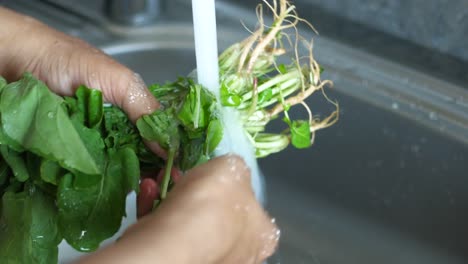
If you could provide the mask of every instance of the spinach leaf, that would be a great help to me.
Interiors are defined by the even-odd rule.
[[[203,163],[209,159],[204,155],[203,156],[204,150],[204,143],[201,138],[195,139],[188,139],[188,138],[183,141],[182,147],[182,151],[180,159],[180,168],[184,171],[188,170],[194,167],[199,164]]]
[[[117,232],[121,224],[122,218],[125,214],[125,203],[128,190],[135,189],[138,183],[139,171],[137,168],[135,157],[131,154],[130,149],[122,149],[116,151],[110,150],[108,154],[108,159],[106,168],[104,173],[101,177],[99,183],[85,188],[78,188],[73,184],[77,176],[70,173],[66,175],[60,180],[57,195],[57,203],[59,211],[59,224],[60,230],[67,242],[73,247],[78,250],[87,252],[96,250],[102,241],[110,237]],[[124,163],[123,159],[128,159]]]
[[[119,163],[121,167],[121,172],[123,179],[125,182],[125,186],[127,187],[127,191],[139,191],[139,185],[140,173],[139,160],[134,150],[130,148],[122,148],[115,152],[115,163]]]
[[[199,137],[200,133],[203,132],[210,122],[212,113],[216,105],[216,101],[214,95],[200,85],[191,85],[182,105],[177,113],[177,117],[181,123],[184,127],[189,136],[193,137],[191,138]]]
[[[8,165],[5,160],[1,159],[0,160],[0,186],[4,185],[7,181],[8,181],[9,177],[10,170]]]
[[[242,102],[242,97],[235,93],[229,91],[228,87],[223,82],[221,86],[220,93],[220,100],[222,105],[225,106],[239,106]]]
[[[100,125],[103,115],[103,104],[102,95],[101,91],[94,89],[90,89],[84,85],[80,85],[75,94],[77,101],[77,110],[78,119],[89,128],[96,127]]]
[[[6,80],[2,77],[0,75],[0,93],[1,91],[7,84]]]
[[[57,163],[53,161],[44,159],[41,161],[40,168],[40,177],[42,181],[55,185],[57,185],[60,178],[62,176],[65,174],[65,170]]]
[[[105,146],[108,148],[116,148],[127,147],[131,148],[136,151],[137,151],[141,141],[141,138],[136,128],[130,121],[123,111],[116,107],[104,107],[104,117],[103,121],[104,125],[104,131],[103,135]]]
[[[99,175],[102,171],[100,164],[96,162],[95,157],[90,151],[86,143],[87,139],[80,136],[80,133],[76,129],[62,105],[63,99],[49,91],[47,87],[41,82],[37,80],[30,74],[25,74],[22,79],[17,82],[11,83],[4,87],[2,91],[0,101],[1,123],[2,129],[6,137],[17,144],[38,155],[44,157],[57,161],[64,167],[72,171],[78,171],[90,175]]]
[[[8,146],[4,145],[0,145],[0,152],[2,156],[5,161],[10,167],[12,171],[14,176],[18,181],[23,182],[24,182],[29,179],[29,174],[24,160],[22,154],[11,149]]]
[[[137,120],[137,127],[141,135],[144,139],[152,141],[156,141],[161,147],[167,150],[170,149],[178,149],[180,142],[180,137],[179,133],[178,122],[175,122],[174,109],[169,108],[164,110],[157,110],[151,114],[142,116],[141,118]]]
[[[206,156],[212,153],[221,141],[223,136],[223,129],[221,121],[217,119],[212,119],[208,125],[205,146],[204,151]]]
[[[0,258],[2,263],[11,264],[26,263],[49,264],[58,262],[58,245],[62,239],[59,233],[57,225],[57,211],[52,198],[46,195],[39,190],[32,187],[30,189],[19,193],[7,192],[3,195],[2,202],[2,215],[0,221]]]
[[[290,124],[291,132],[291,142],[293,146],[299,149],[306,148],[311,146],[311,138],[310,125],[308,121],[298,120],[300,121],[293,121],[291,125]]]

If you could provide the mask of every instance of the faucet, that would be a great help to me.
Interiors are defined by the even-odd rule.
[[[104,5],[104,10],[109,19],[114,22],[123,25],[129,26],[146,25],[154,22],[157,18],[161,16],[164,5],[165,0],[105,0]]]

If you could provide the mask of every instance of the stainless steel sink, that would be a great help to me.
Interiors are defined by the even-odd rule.
[[[341,110],[340,120],[334,127],[318,132],[315,145],[307,150],[290,149],[259,161],[266,178],[267,196],[267,207],[283,231],[278,253],[269,260],[269,264],[329,263],[333,264],[392,263],[412,264],[419,263],[443,263],[448,264],[467,263],[468,256],[468,90],[399,64],[385,60],[323,37],[315,40],[315,56],[326,68],[326,77],[335,80],[335,88],[328,94],[339,101]],[[83,31],[73,31],[78,35],[87,39],[124,64],[141,74],[146,83],[163,82],[187,74],[195,68],[195,58],[190,20],[180,20],[137,29],[103,26],[101,34],[90,35]],[[247,35],[238,21],[240,16],[247,24],[256,20],[252,11],[220,1],[219,45],[221,49]],[[310,99],[315,109],[329,109],[323,102]]]

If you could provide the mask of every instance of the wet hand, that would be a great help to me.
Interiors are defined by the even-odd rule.
[[[30,72],[38,78],[46,83],[50,89],[61,95],[73,95],[75,89],[82,84],[92,88],[99,89],[103,92],[104,100],[118,106],[124,110],[133,121],[145,114],[149,114],[160,106],[154,97],[150,94],[140,76],[121,64],[117,62],[102,52],[83,41],[55,30],[30,17],[18,14],[5,8],[0,7],[1,24],[0,29],[0,75],[5,77],[9,82],[19,79],[24,72]]]
[[[111,259],[116,263],[146,263],[201,264],[260,264],[273,253],[277,245],[279,237],[279,230],[255,199],[250,183],[250,173],[242,159],[233,155],[227,155],[213,160],[193,169],[176,185],[167,198],[155,212],[144,217],[136,224],[128,229],[124,235],[118,242],[80,263],[105,263]]]

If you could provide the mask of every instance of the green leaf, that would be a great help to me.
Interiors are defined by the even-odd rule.
[[[178,124],[174,115],[173,109],[166,109],[164,110],[157,110],[151,114],[142,116],[141,118],[137,120],[137,127],[142,137],[147,140],[151,141],[155,141],[163,148],[167,150],[172,148],[175,149],[179,147],[180,137],[178,128]]]
[[[14,176],[18,181],[23,182],[24,182],[30,178],[27,167],[25,162],[21,153],[15,151],[9,148],[5,145],[0,145],[0,151],[3,158],[10,167],[12,171]]]
[[[94,162],[99,168],[102,172],[104,170],[105,158],[105,145],[100,133],[98,130],[89,128],[84,125],[80,123],[75,119],[72,119],[72,122],[75,128],[75,130],[79,135],[91,159],[90,162]],[[79,171],[75,173],[78,175],[87,175],[86,177],[82,176],[76,182],[75,180],[75,185],[88,186],[95,183],[100,179],[94,174],[90,174]]]
[[[287,72],[287,68],[285,64],[280,64],[278,67],[279,72],[282,74],[286,74]]]
[[[242,98],[240,95],[233,93],[229,92],[229,91],[225,84],[222,84],[221,87],[220,92],[220,96],[221,104],[224,106],[228,106],[232,107],[239,106],[242,102]]]
[[[325,70],[322,66],[318,66],[320,67],[320,74],[322,74]]]
[[[272,99],[273,97],[273,92],[271,88],[265,90],[258,95],[258,104],[260,104],[268,101]]]
[[[223,137],[223,127],[221,121],[217,119],[212,119],[208,125],[205,146],[204,151],[205,155],[208,155],[212,153],[221,141]]]
[[[103,102],[102,95],[101,91],[94,89],[93,88],[90,92],[88,99],[88,127],[98,127],[100,124],[103,117]]]
[[[137,150],[139,143],[140,145],[141,140],[140,136],[136,128],[130,121],[123,111],[118,108],[113,106],[111,107],[104,107],[104,127],[106,132],[104,136],[104,141],[107,148],[113,148],[117,149],[123,147],[129,147],[135,150]]]
[[[5,133],[3,129],[3,125],[1,125],[1,117],[0,120],[0,145],[5,145],[14,150],[18,152],[23,152],[24,150],[24,148],[17,142],[12,139]]]
[[[85,124],[87,123],[88,111],[87,102],[89,97],[90,91],[86,86],[82,85],[80,85],[77,89],[75,93],[75,96],[77,100],[77,108],[78,112],[74,113],[81,124]]]
[[[131,171],[135,168],[135,164],[125,164],[122,159],[128,158],[130,154],[125,149],[118,151],[110,151],[105,173],[96,185],[85,188],[76,188],[73,183],[75,176],[71,174],[67,174],[60,180],[57,195],[57,203],[59,211],[59,224],[61,233],[66,240],[71,246],[80,251],[88,252],[96,250],[102,241],[114,235],[119,229],[123,216],[125,216],[125,202],[128,191],[135,188],[139,174],[139,170]]]
[[[204,143],[202,139],[200,138],[196,138],[198,139],[187,139],[189,140],[183,142],[182,146],[183,146],[181,155],[180,164],[180,168],[184,171],[188,170],[194,167],[198,164],[202,154],[204,152],[203,147],[204,149]]]
[[[293,121],[290,128],[291,128],[291,141],[292,145],[299,149],[301,149],[306,148],[311,146],[311,138],[310,125],[308,121],[305,121],[302,120],[298,121]]]
[[[2,159],[0,159],[0,186],[4,185],[7,181],[8,181],[10,172],[9,167],[6,161]]]
[[[65,108],[62,105],[63,99],[49,91],[47,87],[41,82],[37,80],[30,74],[25,74],[20,81],[8,84],[2,91],[0,101],[1,123],[2,129],[5,135],[15,143],[32,152],[42,157],[57,161],[64,167],[73,171],[77,171],[91,175],[96,175],[101,173],[102,169],[95,159],[96,154],[90,153],[87,144],[87,138],[82,138],[69,118]]]
[[[122,148],[117,151],[115,155],[116,162],[120,163],[122,174],[122,176],[126,183],[124,184],[128,187],[128,191],[139,191],[140,168],[139,164],[139,160],[134,150],[130,148]]]
[[[7,84],[6,80],[2,77],[0,75],[0,93],[2,90]]]
[[[189,92],[186,96],[182,105],[177,114],[177,116],[182,125],[188,130],[194,131],[201,130],[205,129],[207,127],[211,117],[211,111],[213,108],[213,104],[215,104],[215,97],[200,85],[191,85]]]
[[[61,177],[65,174],[65,170],[57,163],[53,161],[44,159],[41,161],[40,168],[40,176],[43,181],[54,185],[57,185]]]
[[[75,112],[72,112],[80,122],[90,128],[96,127],[100,124],[103,117],[103,102],[102,95],[101,91],[95,89],[91,89],[81,84],[75,92],[76,102],[76,108],[71,108]]]
[[[40,264],[49,264],[58,262],[58,244],[62,240],[57,227],[57,213],[53,198],[47,196],[38,189],[32,188],[30,190],[19,193],[8,192],[3,195],[2,204],[2,214],[0,222],[0,258],[2,263],[9,264],[31,263]]]

